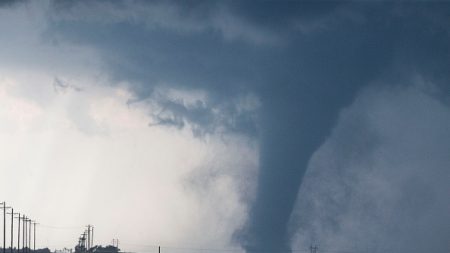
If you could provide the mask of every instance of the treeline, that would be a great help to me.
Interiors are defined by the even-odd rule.
[[[51,253],[50,249],[46,248],[38,249],[35,250],[31,249],[21,249],[17,250],[16,248],[10,249],[12,248],[5,248],[5,253]],[[3,248],[0,247],[0,253],[3,253]]]
[[[93,247],[88,250],[85,247],[77,245],[75,248],[75,253],[119,253],[120,251],[121,250],[117,247],[111,245],[105,246],[98,245]],[[38,253],[46,253],[44,252],[35,252]]]
[[[98,245],[93,247],[89,250],[89,252],[100,253],[117,253],[121,250],[120,249],[116,247],[111,245],[105,246]]]

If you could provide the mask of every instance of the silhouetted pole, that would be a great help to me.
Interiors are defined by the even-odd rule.
[[[158,247],[158,253],[160,253],[160,251],[161,247],[159,245]]]
[[[34,235],[33,245],[33,249],[35,252],[36,248],[36,223],[32,224],[34,225],[33,229],[34,228],[33,236]]]
[[[89,225],[86,227],[88,228],[87,233],[87,246],[86,248],[88,252],[90,248],[90,238],[91,226]]]
[[[14,216],[14,210],[12,207],[11,212],[11,253],[13,253],[13,232]]]
[[[92,227],[92,236],[91,247],[93,245],[94,239],[94,227]]]
[[[89,251],[89,247],[91,244],[91,229],[90,225],[87,226],[88,228],[87,232],[88,236],[86,246],[86,251]]]
[[[26,244],[27,242],[27,219],[29,219],[25,216],[23,220],[23,235],[22,242],[23,240],[22,246],[23,252],[27,252]]]
[[[33,251],[37,250],[36,249],[36,225],[40,223],[33,222],[33,231],[34,229],[33,234],[34,239],[33,240]]]
[[[24,253],[25,251],[25,230],[26,232],[25,223],[26,217],[24,214],[22,217],[22,252]]]
[[[4,202],[2,202],[3,206],[4,221],[3,224],[4,225],[3,228],[3,253],[5,253],[5,243],[6,239],[5,235],[6,225],[6,213],[5,215],[6,205],[5,207],[6,203]]]
[[[21,215],[22,214],[18,213],[18,236],[17,245],[17,249],[18,253],[20,253],[20,225]]]
[[[28,231],[29,229],[28,238],[28,245],[27,243],[28,247],[28,252],[32,251],[31,250],[31,231],[32,233],[31,226],[33,221],[30,219],[29,220],[29,224]]]
[[[113,239],[113,246],[118,248],[119,246],[119,239]]]
[[[14,244],[13,237],[13,232],[14,216],[15,214],[19,214],[18,213],[14,213],[14,209],[12,207],[11,209],[11,213],[7,213],[10,214],[11,214],[11,239],[10,237],[11,241],[11,245],[10,249],[11,253],[13,253],[13,242]]]
[[[118,249],[119,245],[119,240],[117,239],[115,239],[115,247],[117,247]]]
[[[3,206],[3,253],[6,253],[6,209],[11,207],[6,207],[6,203],[4,202],[2,202]]]
[[[27,230],[28,232],[27,227],[27,222],[28,218],[26,216],[25,219],[23,221],[24,228],[23,231],[24,234],[23,239],[23,252],[26,253],[27,251]]]

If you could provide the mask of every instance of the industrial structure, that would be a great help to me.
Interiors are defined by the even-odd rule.
[[[75,253],[117,253],[121,251],[118,247],[119,240],[117,239],[113,239],[113,245],[104,246],[98,245],[94,246],[93,239],[94,241],[94,228],[91,224],[86,226],[87,229],[82,233],[78,239],[78,243],[75,247]]]

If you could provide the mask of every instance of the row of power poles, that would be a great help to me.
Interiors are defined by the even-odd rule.
[[[0,208],[3,212],[3,253],[6,253],[6,215],[9,214],[11,215],[11,222],[10,249],[10,253],[14,253],[13,249],[14,243],[14,219],[17,219],[18,223],[17,228],[17,253],[29,253],[31,250],[31,239],[33,234],[33,251],[37,250],[36,249],[36,225],[40,223],[38,223],[25,215],[18,212],[14,212],[14,208],[7,206],[5,202],[0,202]],[[11,209],[11,212],[7,213],[7,209]],[[21,243],[21,233],[22,235],[22,246]]]

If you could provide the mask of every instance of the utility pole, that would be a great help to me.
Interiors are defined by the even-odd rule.
[[[313,253],[317,253],[318,249],[318,246],[316,245],[312,246],[311,244],[310,248],[310,252]]]
[[[90,225],[86,226],[88,227],[87,232],[87,251],[89,251],[90,245]]]
[[[14,213],[14,209],[12,207],[11,209],[11,213],[7,213],[10,214],[11,214],[11,236],[10,240],[11,240],[10,252],[13,253],[13,229],[14,219],[14,215],[18,213]]]
[[[34,229],[33,234],[34,237],[33,242],[33,251],[36,251],[36,225],[40,224],[39,223],[33,222],[33,231]]]
[[[112,240],[113,246],[118,248],[119,246],[119,239],[114,239]]]
[[[161,253],[161,248],[162,247],[158,246],[158,253]]]
[[[30,218],[29,220],[29,225],[28,230],[29,228],[28,241],[28,245],[27,243],[28,247],[28,252],[32,251],[31,250],[31,232],[32,234],[31,227],[32,223],[36,221],[32,221]]]
[[[26,219],[27,219],[25,215],[23,215],[22,220],[22,252],[25,253],[25,239],[26,235],[25,237],[26,225]]]
[[[22,243],[23,241],[22,245],[23,251],[25,253],[27,252],[26,246],[27,248],[26,242],[27,244],[27,219],[28,219],[25,215],[25,218],[23,220],[23,234]]]
[[[3,204],[3,253],[6,253],[6,209],[8,209],[11,207],[6,207],[6,205],[5,201],[0,204]]]
[[[20,225],[21,215],[22,214],[18,213],[18,217],[16,217],[18,220],[18,233],[17,248],[17,253],[20,253]]]
[[[5,207],[6,203],[4,202],[0,203],[3,205],[3,211],[4,217],[3,226],[4,224],[3,229],[3,253],[5,253],[5,242],[6,238],[5,238],[6,222],[6,205]]]
[[[93,246],[94,240],[94,228],[92,225],[92,236],[91,234],[92,237],[91,246]]]
[[[87,251],[91,250],[90,249],[90,247],[91,239],[90,241],[91,231],[91,225],[87,225]]]
[[[23,232],[24,236],[23,237],[23,252],[27,253],[28,252],[28,248],[26,247],[28,247],[27,242],[28,244],[28,233],[27,235],[28,230],[28,226],[27,224],[29,220],[28,217],[25,216],[24,220],[23,218],[23,227],[24,225]]]

